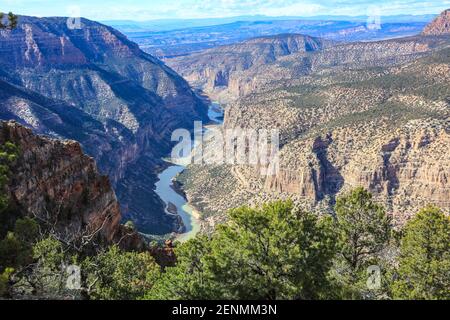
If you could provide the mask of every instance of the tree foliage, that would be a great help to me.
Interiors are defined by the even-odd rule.
[[[71,263],[73,258],[70,253],[66,250],[61,242],[51,236],[49,236],[37,242],[33,247],[33,254],[34,262],[26,272],[24,281],[18,283],[24,288],[21,290],[31,290],[34,295],[43,299],[60,299],[65,298],[67,292],[66,287],[67,274],[65,268],[67,264]]]
[[[107,251],[86,259],[83,263],[83,268],[86,279],[86,284],[91,299],[132,300],[141,298],[147,291],[151,289],[154,283],[159,276],[160,272],[159,267],[149,253],[123,252],[117,246],[113,246]]]
[[[152,289],[145,294],[145,299],[160,300],[189,300],[210,299],[219,298],[215,290],[219,288],[214,281],[213,275],[209,272],[207,259],[211,252],[210,239],[206,236],[200,235],[178,246],[175,250],[177,261],[175,267],[167,267]]]
[[[450,299],[450,217],[446,216],[440,209],[431,206],[422,210],[413,218],[408,222],[403,231],[403,236],[401,240],[400,250],[399,265],[397,271],[397,279],[393,284],[392,292],[394,298],[401,299]]]
[[[375,203],[369,191],[359,188],[338,198],[335,208],[336,219],[295,209],[291,201],[269,203],[258,209],[242,207],[230,211],[228,223],[219,226],[210,236],[200,235],[189,241],[175,246],[176,264],[163,270],[148,252],[125,252],[116,247],[98,248],[98,252],[81,252],[45,233],[32,218],[17,219],[14,226],[0,242],[0,295],[10,297],[19,292],[21,297],[76,299],[80,298],[118,300],[145,299],[179,299],[188,300],[211,299],[241,299],[264,300],[287,299],[377,299],[384,298],[407,299],[450,299],[450,218],[433,206],[422,210],[399,232],[396,241],[391,241],[391,220],[382,207]],[[67,266],[72,264],[81,267],[80,289],[74,290],[67,287]],[[377,289],[369,288],[367,270],[372,264],[382,268],[382,286]],[[398,254],[389,255],[386,251],[393,248]]]
[[[335,251],[334,235],[331,228],[331,219],[324,218],[320,219],[315,215],[308,213],[294,210],[291,202],[276,202],[264,206],[260,211],[246,207],[231,211],[230,216],[231,223],[220,228],[212,244],[211,268],[220,283],[226,284],[222,291],[224,298],[246,299],[311,299],[324,297],[328,283],[327,276]]]
[[[0,241],[0,266],[5,267],[12,267],[16,268],[20,266],[23,266],[32,261],[32,246],[37,238],[38,234],[38,225],[32,218],[25,218],[23,219],[18,219],[15,225],[14,232],[10,231],[3,240]]]
[[[391,220],[382,207],[374,202],[370,193],[366,190],[362,188],[358,188],[338,198],[335,206],[335,210],[337,219],[337,225],[339,248],[339,254],[335,264],[336,278],[339,283],[338,285],[342,291],[341,295],[345,298],[360,298],[362,292],[366,286],[367,278],[367,268],[371,265],[381,265],[380,254],[384,248],[388,245],[391,234]]]
[[[32,251],[32,247],[38,236],[38,225],[32,218],[24,218],[22,219],[18,219],[15,224],[14,231],[9,231],[5,237],[0,242],[0,271],[1,277],[0,292],[0,296],[4,296],[9,294],[9,290],[11,279],[15,272],[15,270],[20,270],[25,266],[33,262]]]
[[[19,151],[17,146],[10,142],[6,142],[0,145],[0,215],[2,215],[6,210],[8,206],[9,202],[9,198],[6,192],[6,186],[9,180],[10,168],[11,164],[17,159],[18,153]]]
[[[146,298],[174,299],[309,299],[326,297],[329,286],[327,277],[335,252],[334,234],[331,227],[331,219],[325,217],[320,219],[315,215],[294,210],[291,202],[276,202],[265,205],[259,210],[246,207],[233,210],[229,213],[230,219],[229,223],[219,227],[211,239],[200,237],[180,246],[176,251],[178,261],[175,267],[166,269],[166,272]]]
[[[29,252],[24,247],[22,243],[16,236],[13,232],[8,232],[5,238],[0,241],[0,265],[5,268],[6,267],[16,267],[25,264],[28,260],[30,256]]]
[[[14,273],[14,269],[12,268],[7,268],[1,273],[0,274],[0,297],[8,296],[10,278],[13,273]]]

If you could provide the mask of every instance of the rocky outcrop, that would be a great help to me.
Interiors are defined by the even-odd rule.
[[[179,229],[178,219],[166,214],[162,202],[153,190],[158,171],[163,164],[160,158],[167,155],[171,148],[170,138],[172,131],[178,128],[192,128],[194,120],[206,119],[207,107],[182,78],[160,61],[140,50],[138,46],[113,28],[81,18],[81,28],[69,30],[66,18],[46,18],[20,17],[18,27],[12,31],[0,31],[0,117],[5,120],[15,120],[36,130],[36,132],[79,141],[87,153],[95,158],[102,173],[108,175],[122,206],[125,218],[133,220],[143,233],[164,234]]]
[[[22,126],[15,122],[1,122],[0,133],[0,143],[12,142],[20,149],[18,158],[11,167],[11,176],[7,186],[13,206],[23,215],[34,217],[45,228],[50,230],[63,241],[83,250],[88,246],[117,244],[126,249],[142,250],[145,244],[142,238],[135,232],[129,230],[120,224],[121,218],[120,207],[108,178],[99,174],[94,159],[84,154],[79,143],[71,140],[57,140],[34,135],[31,130]]]
[[[164,246],[158,245],[151,247],[150,248],[150,253],[155,259],[155,260],[162,268],[171,267],[175,266],[176,262],[176,258],[174,249],[176,248],[171,240],[166,240],[164,244]]]
[[[450,211],[450,183],[448,171],[449,164],[445,155],[450,151],[449,146],[450,138],[448,121],[414,120],[391,131],[381,126],[377,129],[367,129],[366,133],[370,132],[370,136],[365,137],[363,132],[352,126],[336,129],[323,137],[302,140],[287,146],[282,150],[283,158],[282,168],[291,167],[291,170],[281,170],[279,174],[265,178],[265,192],[278,194],[287,193],[317,204],[326,200],[332,205],[336,195],[356,187],[361,186],[371,191],[395,218],[397,223],[403,223],[420,208],[430,204],[438,206],[446,211]],[[310,152],[304,147],[302,153],[295,152],[301,146],[313,147]],[[323,140],[327,140],[327,146],[323,145]],[[320,140],[320,147],[316,145]]]
[[[324,137],[318,137],[309,142],[311,147],[306,165],[298,170],[281,170],[277,174],[268,176],[265,180],[264,188],[268,191],[275,191],[281,193],[294,193],[301,197],[317,202],[323,200],[325,196],[333,196],[338,193],[344,183],[344,178],[339,171],[329,159],[328,150],[329,145],[333,143],[333,136],[329,134]]]
[[[439,35],[450,34],[450,9],[448,9],[441,13],[441,15],[439,16],[433,21],[428,25],[427,25],[423,31],[424,36],[425,35],[435,35],[433,36]]]
[[[248,70],[252,70],[262,65],[269,64],[285,56],[300,52],[304,53],[318,51],[330,45],[330,42],[325,40],[308,36],[296,34],[284,34],[274,36],[254,38],[237,44],[223,46],[187,56],[166,60],[168,64],[172,67],[194,86],[202,88],[206,92],[214,97],[224,88],[231,88],[234,94],[240,90],[237,86],[236,78],[241,76]]]
[[[344,169],[347,185],[362,185],[375,193],[380,199],[384,199],[388,206],[399,221],[404,221],[416,212],[403,209],[408,207],[419,208],[431,204],[441,207],[448,212],[450,208],[450,186],[449,165],[446,154],[450,151],[450,123],[446,122],[439,124],[437,122],[433,125],[424,121],[414,121],[408,126],[386,136],[384,144],[377,141],[378,152],[377,156],[372,152],[364,158],[360,158],[353,164]],[[390,135],[391,139],[387,139]]]

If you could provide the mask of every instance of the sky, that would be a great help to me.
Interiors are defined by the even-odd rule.
[[[287,16],[302,16],[307,17],[321,15],[372,15],[375,11],[384,16],[403,14],[436,14],[450,7],[450,0],[430,0],[426,1],[408,0],[309,0],[0,0],[0,11],[7,12],[12,11],[17,14],[37,16],[69,16],[76,17],[80,16],[95,20],[133,20],[140,21],[160,19],[185,19],[208,18],[229,17],[247,15]]]

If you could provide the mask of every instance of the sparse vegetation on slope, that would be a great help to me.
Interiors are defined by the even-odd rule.
[[[448,150],[450,80],[449,76],[450,50],[445,47],[422,58],[403,65],[386,67],[367,67],[356,65],[343,70],[331,68],[324,72],[293,80],[285,80],[273,83],[266,90],[243,97],[228,106],[225,115],[225,128],[279,128],[281,136],[281,173],[275,177],[260,177],[254,169],[243,166],[220,167],[230,189],[222,193],[221,185],[208,178],[214,167],[191,166],[182,176],[202,177],[203,183],[197,184],[191,179],[184,180],[186,193],[193,204],[202,203],[200,208],[210,216],[204,227],[224,219],[222,212],[234,206],[244,204],[260,204],[268,200],[292,198],[295,203],[306,208],[319,207],[328,211],[333,204],[334,192],[342,192],[360,185],[370,189],[378,199],[383,199],[389,213],[395,213],[396,223],[403,223],[409,218],[408,211],[416,210],[430,202],[442,207],[446,211],[450,210],[447,176],[449,162],[444,159]],[[324,141],[323,152],[328,162],[319,159],[314,148],[317,141]],[[312,178],[314,171],[322,176],[321,185],[316,184]],[[326,185],[338,185],[337,190]],[[228,200],[231,193],[234,201]]]

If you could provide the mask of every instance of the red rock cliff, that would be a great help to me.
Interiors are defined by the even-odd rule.
[[[51,228],[63,241],[74,243],[81,246],[85,242],[112,244],[116,244],[129,249],[142,249],[143,242],[137,234],[128,230],[120,224],[121,216],[120,207],[108,178],[99,174],[94,159],[84,154],[78,141],[52,139],[41,136],[34,135],[31,130],[11,121],[1,123],[0,138],[0,144],[9,141],[18,146],[20,150],[18,159],[12,166],[10,179],[8,187],[12,200],[17,206],[21,214],[35,217],[44,225]]]

